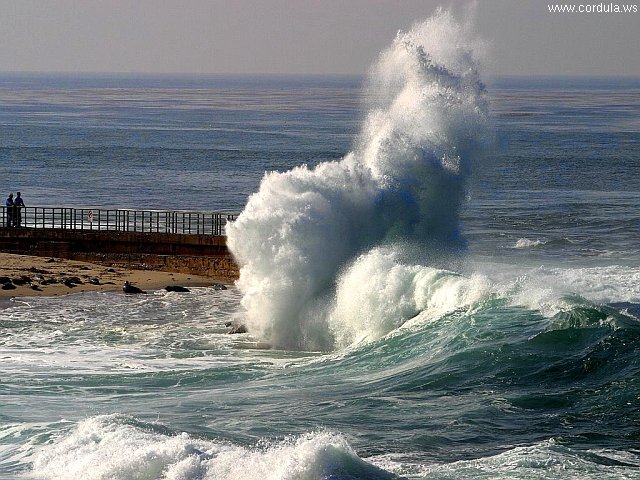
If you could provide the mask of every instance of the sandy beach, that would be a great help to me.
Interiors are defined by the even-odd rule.
[[[184,287],[203,286],[211,286],[218,283],[232,283],[228,280],[186,274],[146,270],[131,270],[57,258],[39,257],[4,253],[0,253],[0,285],[0,299],[31,296],[56,296],[89,291],[121,291],[123,284],[127,281],[145,291],[154,291],[170,285],[179,285]],[[7,282],[14,287],[7,286]]]

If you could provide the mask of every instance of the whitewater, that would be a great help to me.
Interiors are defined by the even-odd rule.
[[[472,22],[460,22],[445,9],[432,16],[398,33],[371,68],[367,78],[214,78],[208,79],[0,77],[0,162],[33,204],[64,204],[70,177],[77,195],[98,206],[111,206],[116,192],[136,203],[160,208],[170,201],[243,211],[228,229],[228,242],[241,267],[241,278],[230,289],[194,288],[188,293],[158,291],[142,296],[102,293],[16,299],[0,304],[0,478],[36,480],[87,479],[241,480],[470,479],[640,479],[640,244],[640,181],[636,172],[640,132],[640,83],[636,80],[486,79],[481,75],[487,44],[474,34]],[[229,336],[228,322],[243,322],[250,332]]]
[[[464,182],[481,147],[487,121],[487,99],[478,71],[478,58],[470,32],[443,10],[431,19],[398,36],[372,69],[368,83],[370,103],[355,149],[340,161],[323,163],[311,169],[302,166],[284,173],[268,173],[256,194],[252,195],[240,218],[228,230],[228,245],[242,267],[238,287],[242,292],[248,328],[277,347],[324,350],[347,346],[357,339],[377,339],[429,307],[431,286],[442,274],[399,261],[403,257],[438,265],[438,258],[459,247],[458,213],[465,194]]]

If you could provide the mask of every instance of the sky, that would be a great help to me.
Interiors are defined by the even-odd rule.
[[[446,2],[427,0],[0,0],[0,72],[234,73],[325,74],[363,74],[399,31],[431,15],[439,4],[461,14],[470,2],[453,0]],[[476,32],[489,43],[488,74],[500,75],[640,75],[640,0],[618,0],[612,3],[637,5],[638,14],[590,13],[562,14],[549,12],[547,0],[476,0],[475,17]],[[589,0],[589,4],[610,5],[611,1]]]

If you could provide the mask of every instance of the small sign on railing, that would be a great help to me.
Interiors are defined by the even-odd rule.
[[[89,223],[93,223],[93,210],[89,210],[87,214],[87,218],[89,222]]]

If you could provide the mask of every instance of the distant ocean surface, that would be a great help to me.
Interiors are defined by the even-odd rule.
[[[397,260],[392,242],[416,238],[385,235],[384,248],[362,243],[353,268],[328,281],[329,291],[314,297],[313,312],[332,304],[323,336],[292,324],[269,324],[271,350],[257,333],[228,336],[225,322],[245,319],[243,292],[234,286],[223,292],[200,287],[187,294],[157,292],[140,298],[114,294],[82,294],[59,298],[22,298],[0,311],[0,478],[45,479],[619,479],[640,478],[640,80],[600,78],[502,78],[485,81],[489,112],[484,153],[471,161],[457,218],[461,243],[454,260],[428,252],[417,265]],[[337,161],[356,148],[372,91],[357,77],[258,77],[86,76],[1,74],[0,79],[0,177],[4,193],[21,191],[27,205],[242,211],[266,173]],[[291,177],[274,177],[287,189],[313,178],[305,170]],[[425,200],[431,209],[449,209],[448,189],[441,189],[439,198]],[[318,239],[319,229],[302,240],[335,242],[333,233]],[[292,290],[308,284],[303,277],[284,279]],[[362,189],[357,181],[339,186],[341,193]],[[345,207],[341,212],[355,223],[359,218]],[[390,212],[404,213],[396,198]],[[426,197],[436,184],[420,186]],[[300,335],[275,337],[283,329]],[[265,319],[280,307],[264,308]]]
[[[28,76],[17,74],[0,74],[0,110],[2,183],[5,190],[20,190],[28,205],[110,207],[156,209],[222,210],[240,211],[266,171],[285,170],[304,163],[311,165],[340,158],[349,149],[358,125],[362,78],[217,76],[192,78],[179,76]]]

